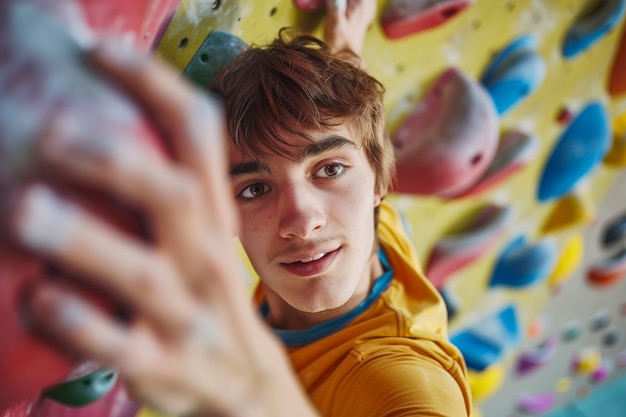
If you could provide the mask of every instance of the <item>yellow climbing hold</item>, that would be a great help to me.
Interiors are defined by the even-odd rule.
[[[604,160],[605,165],[613,167],[626,167],[626,112],[615,118],[613,122],[613,143]]]
[[[590,223],[595,218],[595,207],[593,200],[588,192],[582,190],[576,193],[567,195],[556,202],[542,226],[541,231],[544,234],[548,234],[572,227],[581,227]]]
[[[502,384],[505,376],[505,369],[503,365],[499,363],[495,363],[484,370],[480,372],[470,370],[468,373],[470,386],[474,401],[478,402],[491,396]]]
[[[575,271],[579,268],[584,254],[584,239],[581,233],[576,233],[567,239],[559,256],[559,258],[555,267],[548,279],[548,283],[551,288],[555,288],[572,276]]]

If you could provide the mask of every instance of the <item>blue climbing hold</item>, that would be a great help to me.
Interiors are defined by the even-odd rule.
[[[596,0],[594,7],[578,19],[570,28],[565,38],[563,45],[563,54],[565,58],[573,58],[586,50],[602,39],[616,27],[622,19],[626,10],[626,0]]]
[[[501,286],[515,288],[523,288],[534,284],[542,280],[551,273],[555,265],[557,257],[557,248],[553,240],[545,239],[534,244],[528,244],[524,236],[520,236],[512,240],[503,250],[495,266],[489,285],[493,287]]]
[[[499,115],[503,115],[536,89],[545,78],[546,70],[544,59],[536,50],[536,39],[531,35],[524,35],[508,45],[491,61],[483,75],[481,81],[489,93]]]
[[[488,317],[469,328],[454,335],[450,338],[452,343],[459,348],[465,359],[468,368],[479,372],[483,371],[491,365],[502,360],[505,354],[512,348],[518,344],[521,338],[520,327],[516,309],[513,305],[509,305],[492,316]]]
[[[549,157],[541,177],[538,190],[538,199],[543,202],[554,198],[558,198],[569,192],[579,180],[589,173],[596,165],[600,163],[608,151],[611,140],[611,129],[609,117],[604,105],[598,102],[590,102],[579,114],[562,135]]]

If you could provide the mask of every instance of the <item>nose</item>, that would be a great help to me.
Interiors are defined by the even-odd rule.
[[[294,185],[283,188],[279,197],[279,235],[283,238],[295,238],[306,239],[311,237],[325,226],[326,222],[322,203],[316,193],[307,185]]]

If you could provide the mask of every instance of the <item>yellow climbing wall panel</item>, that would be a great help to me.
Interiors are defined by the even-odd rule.
[[[520,35],[531,34],[537,38],[537,50],[546,64],[546,77],[539,87],[500,120],[500,130],[521,129],[538,138],[538,152],[529,165],[504,183],[481,195],[458,200],[445,200],[438,197],[392,194],[389,199],[401,213],[421,259],[425,261],[433,245],[451,230],[467,221],[477,209],[489,201],[515,208],[513,224],[481,258],[452,276],[448,283],[459,301],[459,311],[450,323],[452,333],[512,301],[518,306],[522,326],[528,326],[543,312],[553,293],[550,280],[522,291],[489,290],[487,285],[495,262],[505,242],[521,232],[531,239],[542,239],[541,227],[557,201],[537,202],[537,187],[546,161],[566,125],[558,119],[564,110],[576,115],[590,100],[599,101],[605,105],[612,120],[626,112],[626,98],[608,96],[607,84],[613,58],[623,30],[623,21],[611,32],[591,48],[571,59],[563,58],[561,51],[565,36],[572,23],[596,4],[597,0],[478,0],[442,26],[395,40],[387,39],[378,19],[369,30],[363,56],[370,73],[386,86],[385,104],[391,132],[398,126],[432,83],[446,68],[456,67],[478,80],[496,53]],[[155,54],[183,71],[207,35],[216,28],[229,32],[249,43],[262,44],[271,41],[281,27],[290,26],[321,36],[324,20],[324,13],[307,13],[296,8],[290,0],[183,0]],[[549,234],[561,248],[579,238],[578,234],[594,217],[608,190],[616,181],[620,169],[601,164],[576,185],[573,198],[589,213],[579,216],[584,222]],[[379,16],[389,2],[379,1]]]

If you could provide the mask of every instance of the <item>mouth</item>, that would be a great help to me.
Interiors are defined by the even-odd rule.
[[[340,247],[328,252],[322,252],[309,257],[303,258],[293,262],[286,263],[282,263],[283,267],[292,274],[305,277],[310,276],[318,275],[324,272],[329,268],[340,251]]]
[[[320,259],[326,255],[326,253],[321,253],[311,257],[297,261],[297,262],[304,263],[308,263],[314,261],[316,261]]]

